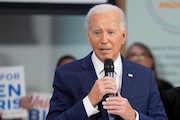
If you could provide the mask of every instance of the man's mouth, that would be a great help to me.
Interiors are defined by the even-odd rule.
[[[106,48],[101,48],[103,49],[99,49],[104,53],[106,53],[110,51],[112,49]]]

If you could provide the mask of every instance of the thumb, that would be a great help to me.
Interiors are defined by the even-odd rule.
[[[117,93],[117,95],[118,97],[123,98],[120,94],[119,90]]]

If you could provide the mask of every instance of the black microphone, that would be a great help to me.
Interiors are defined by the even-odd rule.
[[[109,76],[114,78],[114,64],[112,59],[106,59],[104,62],[104,64],[105,76]],[[116,94],[108,94],[108,96],[116,96]]]

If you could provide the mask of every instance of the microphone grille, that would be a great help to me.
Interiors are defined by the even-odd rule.
[[[104,68],[105,72],[114,72],[114,64],[112,59],[106,59],[104,62]]]

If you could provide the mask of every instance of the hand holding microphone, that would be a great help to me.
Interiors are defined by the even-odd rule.
[[[108,114],[110,120],[115,120],[115,116],[113,115],[117,115],[120,116],[125,119],[131,119],[136,117],[136,114],[134,110],[131,106],[127,99],[128,98],[123,98],[120,94],[120,92],[117,92],[117,95],[116,93],[108,94],[109,97],[105,99],[107,100],[105,101],[103,101],[103,108],[107,110]],[[106,59],[104,63],[104,66],[105,76],[108,76],[113,78],[115,77],[114,68],[114,64],[112,59]],[[109,98],[110,97],[112,98]],[[117,107],[118,106],[120,107]]]
[[[90,101],[94,107],[95,106],[102,100],[102,99],[104,95],[112,96],[116,96],[116,84],[114,78],[114,65],[112,59],[107,59],[106,61],[105,59],[104,68],[105,76],[109,76],[107,77],[102,77],[95,81],[95,82],[88,96]],[[110,94],[111,93],[113,94]]]
[[[104,63],[104,66],[105,76],[108,76],[114,78],[114,64],[112,59],[106,59]],[[108,94],[108,96],[116,96],[116,94]]]

